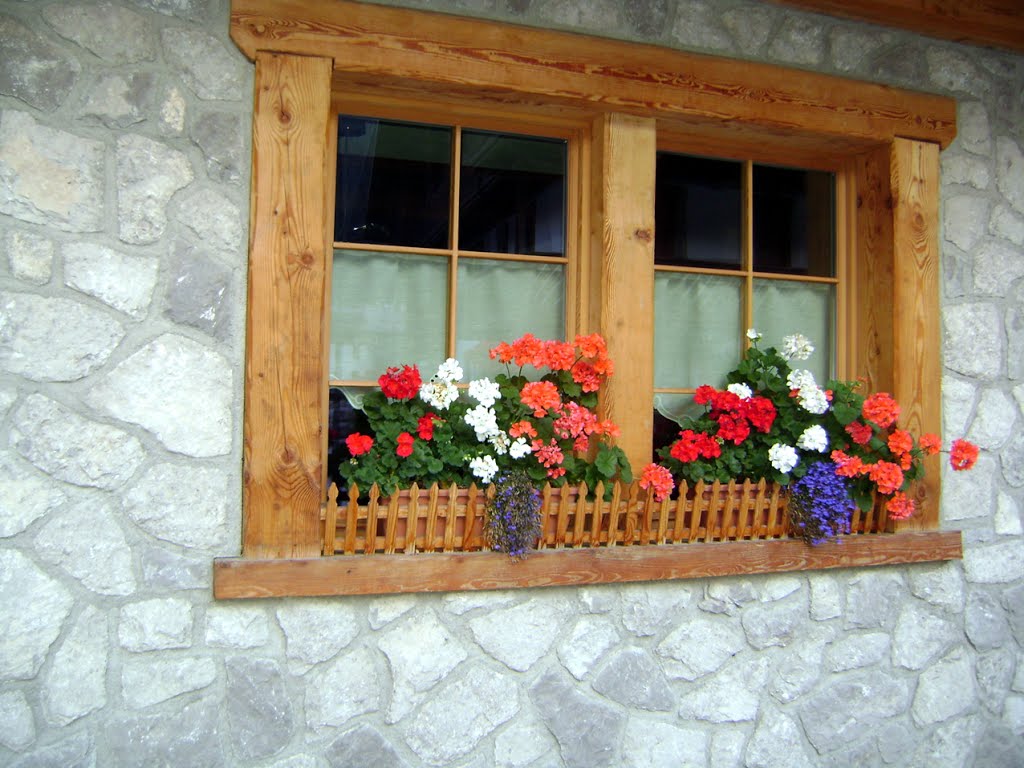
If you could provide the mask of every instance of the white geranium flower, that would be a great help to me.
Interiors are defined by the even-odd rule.
[[[804,450],[813,451],[822,453],[828,448],[828,437],[826,432],[821,425],[812,425],[803,431],[797,442],[797,447]]]
[[[793,369],[787,377],[787,384],[791,390],[795,390],[812,389],[818,387],[812,372],[805,369]]]
[[[805,360],[809,358],[814,351],[814,347],[808,338],[800,334],[796,334],[784,337],[783,342],[782,356],[787,360]]]
[[[500,430],[497,425],[496,416],[494,410],[483,405],[479,405],[467,412],[464,418],[467,424],[474,428],[478,441],[483,442],[489,440],[498,434]]]
[[[430,381],[426,382],[421,385],[420,393],[420,398],[431,406],[440,410],[447,410],[451,405],[459,397],[459,391],[455,384],[450,382],[433,379]]]
[[[504,455],[507,453],[510,446],[510,438],[507,432],[500,430],[490,438],[490,442],[495,451],[499,455]]]
[[[478,477],[483,483],[489,483],[498,471],[498,466],[494,458],[489,455],[479,457],[475,457],[470,462],[470,468],[474,476]]]
[[[746,332],[746,336],[748,340],[753,341],[757,341],[762,338],[762,334],[753,328],[749,328]]]
[[[773,467],[779,471],[787,474],[795,467],[798,462],[798,454],[794,447],[784,444],[776,443],[769,449],[768,456]]]
[[[829,409],[829,404],[826,396],[824,390],[819,387],[815,386],[812,388],[801,388],[798,397],[799,402],[802,407],[809,412],[820,415],[825,413]]]
[[[447,358],[439,367],[436,376],[436,378],[449,383],[457,382],[462,380],[464,373],[458,361],[454,358]]]
[[[532,452],[532,447],[525,437],[518,437],[509,448],[509,455],[514,459],[519,459],[531,454]]]
[[[736,395],[743,400],[749,400],[753,395],[753,391],[747,384],[741,383],[736,383],[728,385],[727,389],[728,391]]]
[[[468,390],[470,396],[476,400],[482,405],[489,407],[493,406],[496,400],[501,398],[499,385],[487,378],[473,380],[469,385]]]

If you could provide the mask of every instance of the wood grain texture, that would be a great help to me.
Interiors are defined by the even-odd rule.
[[[418,83],[421,88],[476,94],[479,98],[520,98],[587,106],[596,111],[623,112],[698,125],[728,126],[731,131],[807,133],[872,143],[905,136],[947,145],[955,135],[955,101],[941,97],[771,65],[692,54],[651,46],[440,14],[340,1],[326,3],[310,0],[232,0],[231,35],[240,48],[251,58],[260,50],[332,57],[336,71],[383,84]]]
[[[893,240],[895,252],[893,279],[893,394],[902,407],[900,425],[916,435],[941,432],[941,353],[939,287],[939,223],[938,219],[940,176],[939,150],[937,145],[897,138],[892,147],[890,172],[893,201]],[[938,455],[925,459],[925,478],[914,486],[918,510],[911,519],[896,524],[900,530],[937,528],[939,519],[940,460]]]
[[[958,559],[962,557],[961,535],[958,531],[848,537],[841,543],[811,547],[799,541],[732,542],[570,550],[551,549],[535,552],[525,560],[512,563],[505,554],[487,552],[416,555],[337,556],[328,558],[265,561],[242,559],[217,559],[214,564],[214,596],[218,599],[259,598],[505,589],[516,587],[542,587],[714,577],[743,574],[889,565]]]
[[[912,31],[958,42],[1004,48],[1024,53],[1024,4],[1015,0],[773,0],[777,3],[819,13],[823,13]]]
[[[893,240],[892,199],[890,172],[890,147],[886,146],[855,159],[856,193],[853,258],[857,262],[850,271],[852,279],[851,298],[854,332],[856,341],[852,375],[864,379],[864,392],[892,391],[893,331]]]
[[[594,163],[593,228],[600,241],[599,271],[596,281],[599,288],[599,323],[597,329],[605,338],[616,370],[602,389],[600,405],[601,417],[611,419],[620,426],[628,425],[617,442],[637,470],[650,462],[653,428],[654,290],[654,235],[655,219],[654,196],[657,143],[656,126],[654,119],[615,114],[602,116],[595,121],[593,159]]]
[[[324,397],[323,320],[326,268],[324,169],[327,159],[331,64],[327,59],[260,53],[256,59],[253,165],[249,269],[243,465],[243,554],[250,558],[281,558],[316,555],[321,547],[320,505],[323,497],[320,428]]]

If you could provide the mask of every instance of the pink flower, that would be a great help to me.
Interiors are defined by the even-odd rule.
[[[654,501],[659,502],[668,497],[674,488],[675,484],[670,471],[661,465],[651,463],[644,468],[639,483],[641,488],[652,490]]]

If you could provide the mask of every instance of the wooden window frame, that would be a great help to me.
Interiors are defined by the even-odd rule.
[[[938,259],[939,153],[955,136],[956,103],[947,98],[770,65],[703,56],[638,44],[340,0],[232,0],[231,35],[256,64],[244,419],[242,556],[214,561],[214,595],[219,598],[458,590],[629,581],[946,560],[962,557],[960,532],[938,530],[939,457],[932,457],[918,489],[919,513],[890,534],[813,547],[791,540],[547,551],[513,565],[501,553],[321,557],[326,316],[333,223],[333,94],[386,88],[392,93],[459,101],[494,114],[506,108],[528,108],[535,116],[589,121],[583,190],[590,219],[582,252],[589,277],[576,285],[580,327],[604,333],[619,368],[632,374],[611,379],[601,405],[607,415],[628,426],[620,443],[634,462],[649,456],[652,417],[654,169],[659,132],[685,138],[690,152],[713,154],[725,144],[745,155],[784,164],[844,163],[845,248],[861,262],[851,276],[845,323],[859,343],[849,353],[851,366],[875,390],[888,390],[902,403],[907,428],[938,433],[941,422]]]

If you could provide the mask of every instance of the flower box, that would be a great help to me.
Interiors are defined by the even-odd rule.
[[[647,545],[651,546],[701,542],[780,539],[790,538],[788,507],[789,495],[781,485],[759,481],[681,485],[677,497],[656,502],[638,483],[612,485],[608,500],[601,484],[590,494],[586,485],[553,487],[546,484],[541,491],[542,534],[535,543],[538,550]],[[341,555],[487,551],[484,535],[485,500],[494,493],[493,485],[482,489],[475,486],[420,489],[417,485],[383,498],[375,486],[361,504],[357,487],[350,488],[347,501],[338,499],[338,488],[332,485],[322,515],[324,526],[323,555]],[[881,502],[868,512],[854,511],[849,535],[877,534],[886,531],[888,520]]]

